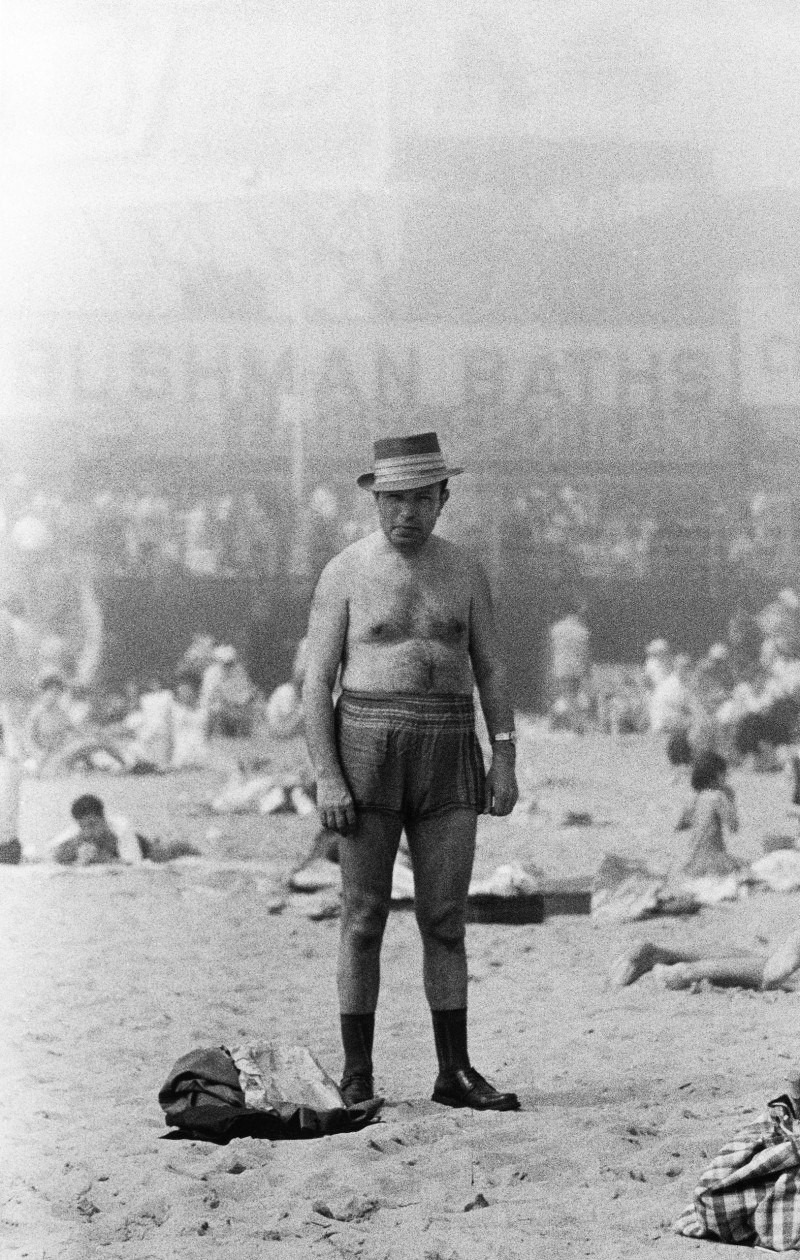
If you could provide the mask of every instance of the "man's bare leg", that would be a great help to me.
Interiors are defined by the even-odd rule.
[[[687,962],[680,961],[672,965],[656,964],[653,970],[657,979],[668,989],[685,989],[697,981],[706,980],[720,987],[737,987],[760,990],[763,985],[766,958],[753,955],[749,956],[715,957]]]
[[[409,827],[408,836],[414,876],[415,912],[423,943],[423,978],[426,997],[432,1010],[447,1010],[467,1007],[467,964],[465,944],[465,926],[466,906],[475,853],[476,815],[472,809],[458,809],[427,819],[418,821]]]
[[[392,872],[402,829],[400,817],[374,811],[359,811],[355,834],[339,837],[339,858],[342,881],[342,910],[337,980],[341,1013],[375,1012],[377,1005],[380,980],[380,950],[391,901]]]
[[[800,968],[800,932],[791,934],[769,957],[747,953],[711,957],[692,952],[659,947],[646,942],[616,959],[611,968],[611,981],[619,985],[630,984],[651,969],[659,981],[668,989],[685,989],[697,981],[706,980],[721,987],[739,987],[760,990],[779,988]]]
[[[348,1107],[371,1099],[375,1094],[372,1059],[375,1016],[380,984],[380,951],[391,899],[392,871],[401,833],[400,817],[369,811],[359,811],[355,834],[339,837],[339,859],[342,882],[342,905],[338,973],[341,1033],[344,1051],[344,1066],[341,1084],[342,1098]]]
[[[800,966],[800,932],[795,932],[767,957],[756,955],[731,956],[705,958],[695,962],[681,963],[677,966],[657,967],[660,981],[668,988],[681,989],[689,987],[693,982],[705,979],[721,987],[739,987],[760,990],[779,989]]]
[[[423,943],[423,976],[426,996],[431,1009],[439,1069],[432,1100],[454,1107],[467,1106],[483,1110],[515,1110],[520,1106],[516,1093],[500,1093],[471,1067],[467,1045],[467,964],[465,944],[466,905],[475,852],[476,816],[473,810],[459,809],[411,824],[407,830],[414,874],[415,912]]]
[[[794,932],[768,957],[764,965],[763,986],[765,990],[779,987],[787,981],[792,974],[800,968],[800,932]]]
[[[656,945],[650,942],[642,942],[616,957],[609,968],[609,981],[616,986],[622,987],[632,984],[657,965],[670,965],[699,962],[702,958],[701,953]]]

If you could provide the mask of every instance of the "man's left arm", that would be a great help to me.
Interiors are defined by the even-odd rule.
[[[492,744],[492,760],[487,776],[488,813],[504,817],[511,812],[518,799],[518,790],[515,771],[516,751],[513,740],[494,741],[497,734],[508,734],[514,732],[514,716],[507,692],[505,665],[501,657],[496,633],[491,592],[488,580],[481,566],[475,563],[472,569],[469,648],[473,672],[478,689],[482,709]]]

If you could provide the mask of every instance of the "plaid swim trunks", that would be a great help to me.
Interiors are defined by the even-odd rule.
[[[365,693],[346,691],[341,694],[336,707],[336,738],[342,769],[357,807],[399,815],[405,822],[428,818],[455,809],[466,808],[481,813],[485,806],[485,773],[481,749],[475,731],[472,697],[458,694],[417,695],[401,693]]]

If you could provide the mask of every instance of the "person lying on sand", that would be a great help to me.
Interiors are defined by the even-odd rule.
[[[74,821],[71,826],[57,835],[47,847],[49,856],[60,865],[93,865],[107,863],[137,864],[146,859],[155,862],[163,862],[181,856],[198,855],[200,851],[185,841],[163,842],[142,836],[134,831],[129,821],[122,815],[106,815],[102,801],[94,795],[86,794],[77,798],[72,804],[70,812]]]
[[[651,971],[666,988],[675,990],[688,988],[697,981],[705,980],[722,987],[738,987],[764,991],[779,988],[800,968],[800,931],[791,934],[772,954],[738,953],[716,956],[644,942],[617,957],[610,966],[609,979],[614,986],[625,987]]]
[[[106,816],[103,804],[99,798],[90,794],[85,794],[73,801],[70,811],[74,821],[73,825],[57,835],[48,846],[49,855],[60,865],[90,865],[107,862],[119,862],[136,863],[142,861],[142,855],[136,834],[127,819],[122,816]]]

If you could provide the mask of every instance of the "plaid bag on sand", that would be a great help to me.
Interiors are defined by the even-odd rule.
[[[673,1227],[676,1232],[688,1237],[713,1239],[730,1244],[757,1245],[779,1252],[800,1249],[800,1128],[788,1096],[783,1096],[768,1103],[768,1110],[741,1130],[722,1148],[702,1175],[695,1191],[693,1204],[684,1211]]]

